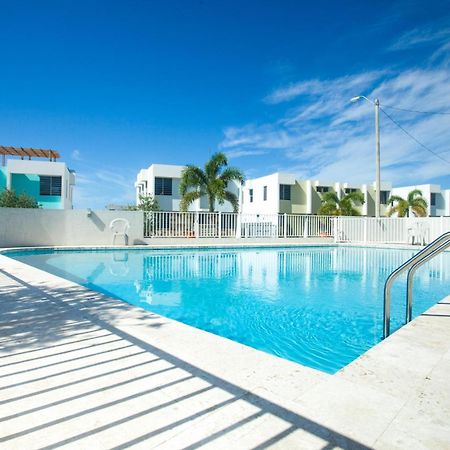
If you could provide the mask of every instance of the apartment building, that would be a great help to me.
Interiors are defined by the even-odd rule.
[[[423,184],[421,185],[415,185],[393,188],[392,193],[406,199],[408,195],[408,193],[416,189],[420,190],[424,199],[427,201],[428,207],[428,216],[450,216],[450,189],[441,189],[440,185],[428,184]]]
[[[43,209],[72,209],[73,190],[75,185],[75,173],[67,167],[65,163],[56,161],[60,156],[57,151],[17,147],[8,147],[0,146],[0,155],[2,155],[2,164],[0,168],[0,193],[6,189],[14,191],[18,194],[24,193],[34,198]]]
[[[136,181],[134,185],[136,190],[136,204],[139,204],[139,196],[144,195],[151,195],[158,201],[161,211],[180,211],[180,206],[181,196],[179,191],[181,174],[185,166],[174,165],[152,164],[147,169],[143,169],[138,173]],[[208,199],[204,196],[190,204],[189,211],[208,211]],[[216,211],[229,212],[233,211],[232,205],[226,201],[223,205],[215,204]],[[232,183],[226,188],[230,191],[239,196],[239,187],[238,183]]]
[[[322,203],[322,195],[327,192],[335,192],[340,199],[349,192],[359,191],[363,193],[365,201],[359,208],[362,215],[375,216],[375,190],[374,185],[365,184],[359,185],[319,180],[297,180],[295,176],[291,174],[278,172],[273,174],[253,179],[247,180],[241,194],[242,211],[246,213],[263,213],[316,214]],[[383,182],[381,186],[381,215],[385,214],[388,208],[387,201],[391,194],[392,187],[390,183]]]
[[[234,183],[227,188],[240,198],[240,212],[253,214],[276,214],[280,213],[297,214],[317,214],[322,202],[322,195],[327,192],[335,192],[340,199],[348,193],[358,191],[364,195],[364,204],[357,207],[363,216],[375,216],[375,183],[367,184],[356,184],[319,180],[298,180],[295,175],[281,172],[277,172],[264,176],[247,180],[243,186]],[[147,169],[143,169],[139,172],[135,183],[137,204],[141,195],[153,195],[158,201],[162,211],[178,211],[181,198],[179,191],[180,178],[184,166],[153,164]],[[417,186],[395,187],[389,182],[382,182],[380,193],[380,212],[382,216],[386,215],[390,207],[388,200],[391,195],[398,195],[406,198],[409,192],[414,189],[420,189],[429,206],[428,211],[430,216],[450,215],[450,189],[444,190],[437,185],[426,184]],[[189,211],[208,211],[207,197],[203,197],[190,205]],[[233,207],[228,203],[221,205],[216,205],[216,211],[231,212]]]

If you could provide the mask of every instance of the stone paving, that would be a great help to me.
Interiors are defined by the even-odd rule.
[[[294,449],[372,448],[387,449],[450,449],[450,298],[445,299],[335,375],[331,376],[139,309],[0,255],[0,449],[49,449],[61,447],[87,449],[121,448],[196,449],[254,449],[271,448]]]

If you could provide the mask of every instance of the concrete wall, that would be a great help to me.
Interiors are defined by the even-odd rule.
[[[130,224],[130,229],[128,233],[130,245],[137,244],[144,244],[143,237],[143,211],[111,211],[103,210],[93,211],[89,217],[87,210],[54,210],[32,209],[0,208],[0,247],[39,246],[102,245],[111,245],[113,234],[109,227],[110,222],[117,218],[126,218]],[[118,237],[117,244],[123,243]]]

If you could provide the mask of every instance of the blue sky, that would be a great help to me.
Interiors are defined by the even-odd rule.
[[[379,98],[387,111],[418,139],[450,161],[450,115],[414,114],[386,108],[392,106],[418,110],[450,111],[450,1],[338,2],[260,1],[124,1],[2,1],[0,93],[0,144],[58,149],[69,166],[77,171],[75,207],[103,208],[107,203],[133,202],[136,171],[153,163],[202,164],[217,149],[228,153],[231,164],[242,168],[250,178],[279,170],[293,172],[300,177],[355,182],[371,182],[374,178],[373,110],[368,103],[350,104],[348,98],[361,94]],[[450,166],[418,146],[382,115],[382,178],[398,185],[435,182],[450,188]]]

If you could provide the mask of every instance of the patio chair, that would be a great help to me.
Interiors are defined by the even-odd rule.
[[[118,218],[113,220],[112,220],[110,224],[110,228],[113,232],[112,245],[115,245],[115,243],[117,236],[123,236],[125,246],[126,245],[128,245],[128,235],[127,233],[130,227],[128,220],[127,220],[123,218]]]

